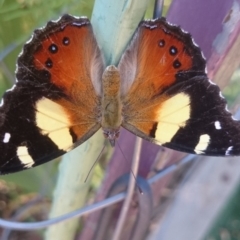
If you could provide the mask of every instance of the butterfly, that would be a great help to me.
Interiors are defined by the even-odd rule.
[[[206,65],[205,60],[200,49],[194,42],[190,34],[183,31],[180,27],[170,24],[163,18],[152,20],[145,20],[140,23],[130,43],[127,47],[120,60],[118,66],[105,66],[101,52],[94,35],[90,21],[84,17],[79,18],[64,14],[58,21],[50,21],[44,28],[35,30],[31,40],[25,44],[17,62],[16,79],[16,84],[4,94],[0,108],[0,173],[3,174],[22,170],[42,164],[67,152],[84,142],[102,127],[103,133],[113,147],[122,127],[148,141],[180,151],[189,153],[213,155],[240,155],[240,123],[231,116],[226,107],[226,100],[222,97],[219,87],[209,80],[205,71]]]

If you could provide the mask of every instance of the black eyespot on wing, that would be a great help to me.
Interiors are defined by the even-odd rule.
[[[54,54],[58,52],[58,48],[56,44],[51,44],[48,49],[50,53]]]
[[[70,39],[68,37],[64,37],[62,41],[63,45],[68,46],[70,43]]]
[[[165,40],[163,39],[161,39],[158,44],[159,44],[160,47],[164,47],[165,45]]]
[[[178,51],[176,47],[175,46],[171,46],[169,50],[170,55],[174,56],[178,54]]]
[[[174,59],[173,66],[176,70],[177,69],[180,68],[182,64],[180,62],[177,58],[175,61]]]

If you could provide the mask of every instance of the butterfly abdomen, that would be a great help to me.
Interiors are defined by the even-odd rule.
[[[104,72],[103,74],[102,81],[102,88],[103,92],[102,97],[102,119],[101,123],[103,130],[105,136],[109,139],[111,144],[114,145],[114,141],[119,135],[119,129],[122,122],[122,105],[120,97],[120,77],[119,70],[114,66],[108,66]]]

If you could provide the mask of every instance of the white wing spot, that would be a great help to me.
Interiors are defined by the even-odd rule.
[[[1,99],[0,107],[4,105],[4,101],[5,100]]]
[[[5,133],[3,141],[3,143],[8,143],[11,137],[11,134],[9,133]]]
[[[204,152],[207,148],[209,144],[210,140],[210,136],[207,134],[203,134],[202,136],[201,134],[199,141],[194,150],[196,154],[203,154]]]
[[[218,85],[211,80],[212,79],[208,79],[208,80],[211,85],[216,85],[214,86]],[[220,91],[220,93],[221,93],[221,92]],[[220,95],[220,94],[219,93],[219,95]]]
[[[225,99],[224,96],[223,96],[221,91],[220,90],[219,95],[222,99]]]
[[[24,164],[26,168],[28,168],[33,167],[31,166],[35,163],[34,162],[32,158],[29,154],[28,150],[26,146],[19,146],[17,149],[17,155],[22,164]]]
[[[13,91],[16,87],[15,83],[10,89],[6,90],[6,92]]]
[[[215,121],[215,123],[214,124],[216,129],[218,130],[222,129],[221,125],[219,121]]]
[[[226,151],[225,154],[226,155],[230,155],[230,152],[233,148],[233,146],[229,146]]]

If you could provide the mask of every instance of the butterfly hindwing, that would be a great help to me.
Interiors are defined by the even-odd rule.
[[[31,40],[24,46],[23,51],[19,57],[16,74],[17,82],[12,89],[7,91],[4,95],[0,109],[0,150],[1,154],[0,163],[0,168],[1,174],[18,171],[27,168],[41,164],[63,154],[86,140],[96,132],[100,127],[99,119],[101,80],[101,76],[104,64],[91,27],[89,20],[85,18],[75,18],[65,14],[58,22],[49,22],[46,27],[35,31]]]
[[[164,19],[158,19],[153,21],[143,21],[134,36],[132,42],[120,61],[119,66],[121,76],[123,81],[121,90],[123,102],[123,121],[122,126],[137,135],[152,142],[166,146],[173,149],[190,153],[214,155],[236,155],[240,154],[240,123],[232,118],[231,114],[226,109],[226,102],[221,95],[219,88],[208,80],[205,71],[205,61],[198,46],[194,44],[190,34],[183,32],[179,27],[168,24]]]
[[[179,84],[174,87],[169,89],[168,93],[173,99],[180,95],[185,99],[185,103],[181,107],[183,108],[173,109],[175,108],[166,104],[164,106],[174,111],[168,111],[164,109],[153,136],[156,142],[161,142],[164,146],[181,151],[198,154],[204,154],[216,156],[231,155],[240,155],[240,126],[239,121],[235,120],[226,108],[226,101],[222,96],[219,87],[209,81],[207,77],[201,76],[197,76]],[[163,138],[166,135],[170,136],[167,141]],[[187,116],[182,121],[179,121],[183,116]]]

